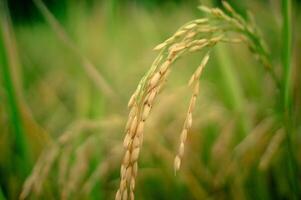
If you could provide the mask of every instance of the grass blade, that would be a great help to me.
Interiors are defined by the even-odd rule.
[[[10,120],[11,124],[13,124],[13,129],[14,137],[13,135],[14,140],[15,150],[18,156],[20,156],[20,163],[17,164],[22,164],[21,172],[22,174],[26,173],[29,168],[29,153],[25,136],[25,131],[23,127],[22,116],[20,108],[18,103],[18,99],[16,95],[16,89],[13,82],[12,77],[11,70],[9,66],[7,53],[5,50],[5,42],[7,39],[7,35],[9,34],[9,30],[7,10],[6,6],[5,1],[1,1],[0,6],[1,15],[0,18],[1,29],[0,44],[0,56],[1,74],[3,81],[4,89],[6,93],[6,99],[8,107]]]
[[[291,0],[283,0],[282,10],[283,16],[283,34],[282,38],[283,42],[283,58],[282,58],[284,73],[283,88],[284,86],[284,108],[285,112],[289,112],[289,108],[291,101],[290,95],[291,91],[291,68],[292,44],[292,35],[291,14]]]

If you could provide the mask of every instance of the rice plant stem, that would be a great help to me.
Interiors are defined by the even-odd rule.
[[[9,67],[7,54],[4,41],[5,41],[5,33],[7,20],[6,9],[5,1],[0,1],[0,14],[1,12],[0,21],[1,28],[0,39],[0,59],[1,73],[2,79],[6,94],[8,107],[11,123],[13,127],[15,135],[13,136],[15,144],[15,148],[16,152],[21,158],[23,165],[23,169],[27,169],[28,158],[29,158],[27,145],[26,143],[26,139],[24,135],[24,131],[21,114],[19,107],[17,98],[11,74]],[[23,170],[24,173],[27,170]]]
[[[282,9],[283,25],[282,29],[283,33],[282,38],[283,44],[282,51],[283,49],[282,56],[282,61],[284,74],[282,86],[283,90],[283,108],[284,120],[286,131],[286,140],[288,159],[287,166],[288,164],[288,170],[292,192],[292,199],[297,199],[300,193],[300,189],[299,184],[297,179],[298,175],[298,166],[294,152],[292,139],[293,137],[292,133],[293,127],[292,128],[291,105],[292,105],[291,98],[291,72],[292,68],[291,64],[292,48],[292,21],[291,17],[292,13],[291,6],[291,0],[282,0]]]
[[[226,53],[225,54],[226,50],[224,46],[217,46],[217,55],[219,63],[218,64],[223,80],[224,85],[230,97],[229,105],[239,116],[239,127],[240,125],[242,131],[242,135],[240,135],[240,137],[244,137],[250,131],[249,124],[250,123],[244,109],[245,107],[245,101],[242,89],[235,73],[233,69],[233,64]]]
[[[282,38],[283,42],[283,58],[282,58],[284,74],[283,86],[284,90],[284,108],[285,112],[289,113],[291,86],[291,65],[292,45],[292,39],[291,12],[291,0],[283,0],[282,10],[283,16],[283,34]]]

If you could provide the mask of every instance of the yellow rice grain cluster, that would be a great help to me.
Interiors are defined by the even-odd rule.
[[[189,86],[193,87],[193,93],[191,98],[190,101],[188,110],[184,124],[181,134],[180,139],[180,143],[178,151],[178,153],[175,158],[174,163],[174,167],[175,173],[180,169],[181,161],[184,155],[185,146],[185,142],[187,138],[187,134],[189,130],[192,126],[192,113],[195,107],[197,97],[199,93],[199,81],[198,81],[203,70],[203,69],[207,63],[209,58],[209,54],[206,54],[202,61],[200,65],[192,76],[189,82]]]
[[[201,10],[208,14],[208,17],[194,20],[189,22],[181,27],[169,38],[162,43],[156,46],[153,50],[161,51],[151,66],[149,70],[141,80],[136,90],[130,99],[129,104],[130,112],[125,130],[126,134],[123,144],[125,149],[125,152],[121,166],[121,178],[118,190],[116,194],[116,200],[121,200],[134,199],[134,192],[138,167],[137,162],[143,140],[144,127],[148,116],[153,106],[154,99],[162,88],[163,84],[166,80],[171,69],[172,64],[185,53],[189,53],[206,50],[208,52],[216,45],[221,42],[234,43],[244,42],[260,60],[265,66],[269,65],[267,61],[267,51],[255,28],[253,27],[237,14],[231,6],[225,2],[222,3],[228,14],[218,8],[210,8],[203,6],[200,7]],[[193,89],[193,91],[183,128],[181,133],[179,149],[174,161],[174,168],[176,173],[180,169],[182,157],[184,156],[185,142],[187,138],[187,134],[192,125],[192,116],[199,90],[199,79],[203,69],[207,63],[209,58],[209,53],[207,53],[204,57],[200,65],[196,70],[190,79],[189,84]]]
[[[125,200],[129,199],[133,200],[138,170],[138,160],[143,141],[144,128],[148,117],[154,105],[155,98],[157,97],[168,77],[172,69],[172,64],[183,55],[195,52],[207,52],[203,58],[200,65],[192,75],[188,85],[192,88],[192,94],[180,138],[178,151],[175,157],[174,164],[175,173],[179,170],[184,156],[185,148],[185,143],[187,139],[188,133],[191,129],[193,120],[193,112],[195,109],[197,97],[199,93],[199,80],[203,70],[209,59],[209,54],[216,44],[223,42],[228,43],[245,43],[256,57],[271,73],[274,79],[277,79],[273,73],[268,55],[268,51],[254,23],[245,20],[226,2],[222,1],[225,11],[218,8],[209,8],[205,6],[198,7],[207,14],[207,17],[190,21],[178,29],[173,35],[157,46],[153,49],[160,52],[148,71],[138,85],[128,104],[130,111],[125,129],[125,136],[123,144],[125,151],[120,170],[121,177],[119,186],[116,196],[116,200],[120,199]],[[43,185],[53,168],[58,168],[59,177],[58,182],[61,199],[67,199],[77,192],[76,189],[80,187],[84,177],[88,176],[86,163],[88,159],[86,151],[94,139],[92,136],[88,136],[81,145],[75,145],[73,141],[82,135],[83,130],[93,130],[104,125],[98,122],[94,123],[80,123],[71,130],[62,135],[57,141],[50,145],[40,157],[34,168],[24,184],[20,199],[25,199],[33,192],[38,199],[43,189]],[[266,150],[262,156],[258,167],[263,171],[268,168],[275,153],[279,148],[284,139],[284,133],[282,129],[274,135]],[[83,187],[85,191],[91,191],[100,174],[109,166],[105,163],[101,163],[94,172],[87,179]],[[256,145],[256,141],[260,140],[263,131],[258,131],[262,133],[248,137],[238,146],[239,152],[245,152]],[[75,151],[75,158],[74,162],[70,162],[74,149]],[[235,171],[226,169],[225,174]],[[235,169],[232,163],[228,169]],[[98,82],[102,83],[101,79],[96,77]],[[105,83],[103,85],[102,89],[106,90]],[[90,68],[88,61],[88,73]]]

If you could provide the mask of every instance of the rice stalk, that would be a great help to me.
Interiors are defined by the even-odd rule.
[[[68,171],[68,167],[71,159],[72,151],[72,145],[68,144],[63,152],[62,152],[58,162],[58,172],[59,176],[58,179],[58,183],[59,187],[64,188],[62,187],[66,185]],[[61,198],[63,198],[63,195],[61,195]]]
[[[115,200],[134,199],[135,181],[137,175],[138,165],[138,158],[143,140],[144,126],[152,108],[157,95],[162,89],[172,68],[172,64],[184,54],[199,51],[210,51],[218,42],[244,42],[251,50],[251,51],[268,70],[275,79],[275,85],[277,81],[268,57],[268,52],[265,47],[261,38],[253,27],[235,12],[230,5],[224,2],[224,7],[229,11],[230,15],[217,8],[209,8],[205,6],[198,7],[208,14],[208,17],[194,20],[187,23],[177,30],[174,35],[155,47],[154,50],[159,50],[161,51],[151,66],[149,70],[141,80],[136,90],[131,97],[128,104],[130,111],[125,129],[125,136],[123,144],[125,151],[120,171],[120,181],[119,188],[116,193]],[[199,84],[198,80],[204,67],[208,60],[209,56],[205,55],[201,65],[194,73],[190,82],[193,86],[193,95],[191,99],[183,130],[181,136],[179,150],[174,162],[174,166],[175,172],[179,170],[184,152],[184,145],[187,135],[187,131],[191,128],[192,122],[192,113],[198,91]],[[231,34],[235,34],[234,38]]]
[[[282,58],[284,73],[283,84],[284,92],[283,99],[284,97],[283,103],[284,101],[284,111],[289,113],[289,107],[291,103],[291,96],[290,98],[291,92],[291,78],[292,66],[291,62],[292,50],[292,22],[291,15],[292,15],[291,11],[292,9],[291,0],[283,0],[282,2],[283,24],[283,38],[282,36],[283,44],[283,58]]]
[[[298,165],[294,151],[293,140],[294,140],[294,136],[292,128],[293,121],[292,116],[292,108],[293,104],[292,99],[292,61],[291,63],[292,57],[292,0],[282,0],[282,18],[283,22],[282,31],[282,42],[283,40],[282,49],[282,62],[284,74],[282,81],[283,113],[283,119],[284,119],[286,135],[285,140],[287,148],[286,150],[287,156],[287,171],[290,184],[292,190],[291,199],[298,199],[301,193],[301,186],[295,177],[301,175],[298,169]]]
[[[87,179],[83,185],[81,192],[82,193],[86,195],[88,195],[92,190],[95,185],[100,178],[104,176],[104,174],[108,171],[109,167],[109,162],[106,160],[105,160],[98,164],[98,165],[94,171]]]
[[[69,199],[70,195],[75,192],[76,189],[85,176],[87,172],[88,168],[88,165],[87,167],[89,157],[87,153],[88,148],[91,146],[95,139],[96,138],[92,136],[87,139],[78,147],[77,148],[75,152],[75,159],[73,165],[70,167],[69,172],[70,170],[69,175],[67,178],[67,180],[63,186],[62,195],[61,194],[62,199]]]
[[[55,141],[47,146],[40,156],[31,173],[27,178],[23,186],[19,199],[25,199],[32,194],[38,197],[42,194],[43,188],[49,176],[57,166],[59,177],[56,183],[59,187],[59,194],[62,199],[67,199],[70,197],[83,181],[84,177],[86,177],[87,163],[89,156],[88,149],[92,146],[96,146],[91,144],[95,142],[96,134],[89,134],[85,135],[85,131],[100,129],[104,129],[108,125],[107,121],[99,121],[80,120],[80,121],[72,123],[68,129]],[[77,140],[82,137],[84,138],[82,142],[78,144]],[[118,126],[119,120],[117,122],[113,122],[114,126]],[[73,162],[72,157],[75,153],[75,158]],[[112,119],[107,120],[112,124]]]
[[[13,67],[14,59],[11,59],[11,55],[13,50],[14,50],[10,44],[12,41],[12,31],[10,28],[10,21],[6,1],[0,1],[0,25],[1,29],[0,34],[0,54],[1,74],[7,98],[8,109],[10,120],[13,125],[14,142],[14,151],[19,155],[21,159],[21,163],[14,163],[19,166],[22,162],[23,168],[18,169],[21,176],[23,177],[27,172],[29,168],[30,162],[30,153],[25,135],[25,129],[23,126],[22,113],[20,103],[20,88],[16,86],[15,78],[13,75]]]

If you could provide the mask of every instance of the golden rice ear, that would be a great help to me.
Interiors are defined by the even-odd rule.
[[[143,142],[145,123],[154,105],[155,99],[160,91],[170,72],[172,63],[187,53],[198,51],[209,51],[214,48],[214,45],[220,42],[226,42],[235,43],[243,41],[252,48],[253,52],[265,66],[271,66],[268,57],[268,53],[253,23],[251,24],[242,19],[228,3],[222,2],[226,10],[230,12],[231,16],[229,16],[219,9],[202,6],[199,8],[209,15],[209,18],[203,18],[194,20],[184,25],[171,36],[162,43],[156,46],[153,50],[162,50],[152,65],[150,69],[143,78],[136,91],[131,97],[128,103],[130,109],[129,118],[125,128],[125,137],[123,143],[125,151],[120,170],[121,178],[118,190],[115,199],[134,199],[135,180],[138,170],[138,162],[141,146]],[[189,132],[193,123],[193,112],[195,108],[197,97],[199,93],[199,79],[202,73],[204,66],[208,63],[209,55],[206,55],[199,66],[191,77],[189,84],[192,89],[192,94],[185,120],[181,133],[178,151],[174,161],[174,168],[176,173],[180,168],[185,150],[185,143]],[[31,190],[35,189],[40,194],[43,182],[60,153],[59,147],[55,144],[44,158],[43,162],[38,162],[33,173],[26,182],[22,191],[21,198],[26,198]],[[271,154],[281,142],[284,136],[277,133],[269,145],[265,153],[262,157],[259,167],[266,168],[271,160]],[[71,134],[64,134],[58,141],[58,145],[64,145],[72,139]],[[84,163],[83,151],[77,151],[76,158],[76,163]],[[79,174],[79,165],[72,167],[73,174]],[[71,179],[63,182],[67,187],[67,194],[69,190]],[[101,88],[105,91],[109,89],[100,81]],[[65,171],[66,163],[63,162],[61,171]],[[227,33],[229,32],[234,33],[231,39]],[[230,29],[224,28],[226,24]],[[66,171],[59,174],[67,174]],[[90,66],[89,62],[84,65]],[[99,82],[98,78],[96,77],[96,82]],[[64,154],[67,158],[69,154]],[[213,19],[215,23],[211,23]],[[61,176],[66,177],[67,175]]]
[[[259,38],[254,32],[250,31],[249,24],[244,21],[227,3],[223,2],[224,7],[234,15],[229,16],[218,8],[211,8],[204,6],[200,6],[199,9],[207,13],[209,17],[194,20],[187,23],[181,27],[170,37],[155,47],[154,50],[161,50],[161,51],[151,66],[149,70],[141,80],[136,91],[129,101],[128,106],[132,109],[126,127],[126,135],[124,141],[125,153],[121,167],[122,172],[119,189],[116,194],[116,199],[121,198],[125,199],[129,198],[134,199],[134,190],[135,180],[138,168],[137,162],[139,158],[140,149],[143,142],[144,128],[145,124],[153,106],[155,98],[162,88],[170,73],[172,64],[185,53],[189,53],[193,52],[206,50],[208,52],[215,47],[215,45],[221,42],[225,42],[236,43],[241,41],[241,38],[246,38],[247,44],[253,48],[255,54],[262,60],[267,60],[266,56],[266,52],[258,52],[257,49],[264,49],[261,45]],[[199,93],[199,80],[204,68],[207,64],[209,59],[209,52],[203,58],[200,64],[191,77],[189,81],[189,85],[192,89],[192,94],[181,133],[178,151],[174,161],[175,174],[180,168],[185,149],[185,143],[187,139],[187,135],[192,126],[193,120],[193,112],[195,108],[197,97]],[[130,172],[135,169],[135,174]]]

